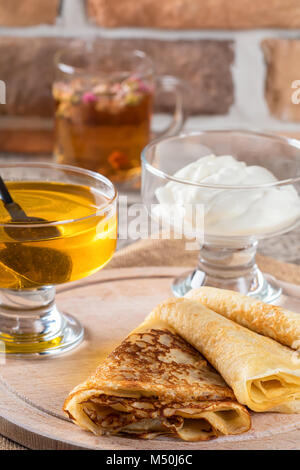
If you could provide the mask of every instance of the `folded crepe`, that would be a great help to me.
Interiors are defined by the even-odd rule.
[[[232,391],[215,370],[211,368],[200,354],[170,328],[163,324],[151,321],[131,333],[102,363],[91,377],[72,391],[64,403],[64,410],[75,423],[97,435],[126,435],[149,439],[161,435],[173,435],[187,441],[198,441],[207,440],[220,435],[245,433],[251,426],[250,416],[246,408],[237,402]]]
[[[233,390],[239,403],[246,405],[251,409],[258,412],[273,411],[288,413],[300,412],[300,361],[297,353],[271,339],[256,333],[230,320],[207,308],[198,301],[182,298],[180,299],[171,299],[158,306],[147,319],[148,322],[163,321],[170,327],[174,328],[177,333],[201,353],[214,367],[221,375]]]
[[[272,338],[278,342],[288,346],[296,350],[300,348],[300,314],[285,309],[281,307],[263,303],[258,300],[241,294],[237,292],[209,287],[203,287],[198,289],[194,289],[188,292],[185,297],[194,300],[198,300],[207,307],[224,316],[256,332]]]

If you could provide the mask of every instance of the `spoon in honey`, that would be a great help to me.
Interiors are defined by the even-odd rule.
[[[19,204],[14,201],[2,177],[0,175],[0,196],[3,202],[5,208],[10,215],[13,222],[20,224],[40,224],[47,223],[47,220],[37,217],[31,217],[26,215],[25,211],[21,208]],[[20,227],[16,228],[10,227],[5,228],[5,230],[10,237],[18,241],[45,239],[58,237],[62,234],[56,226],[49,225],[44,227],[25,227],[20,230]]]
[[[39,283],[41,279],[45,280],[45,274],[48,280],[47,284],[51,284],[51,279],[56,277],[59,273],[60,282],[66,282],[70,277],[72,270],[72,260],[70,256],[62,251],[46,247],[22,245],[20,243],[46,240],[61,237],[61,233],[57,226],[51,225],[45,225],[48,221],[42,218],[28,216],[19,204],[14,201],[2,177],[0,175],[0,197],[2,200],[5,208],[9,214],[12,222],[11,226],[5,226],[4,230],[13,241],[5,243],[6,248],[0,251],[0,261],[6,265],[6,266],[22,276],[30,272],[34,273],[34,279],[31,279],[33,283]],[[16,223],[15,228],[12,224]],[[36,228],[33,224],[37,224]]]

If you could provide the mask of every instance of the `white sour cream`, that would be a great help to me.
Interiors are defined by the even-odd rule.
[[[275,187],[251,189],[243,189],[243,186],[266,184],[278,181],[272,173],[260,166],[247,166],[244,162],[238,161],[233,156],[223,156],[207,155],[179,170],[174,176],[182,180],[204,184],[241,186],[241,189],[222,188],[218,189],[202,188],[181,183],[171,182],[157,189],[155,194],[160,205],[155,209],[155,215],[161,217],[167,216],[170,212],[172,206],[182,209],[176,213],[183,218],[188,213],[186,209],[188,205],[202,204],[204,209],[204,223],[205,233],[215,236],[234,236],[267,235],[287,228],[295,223],[300,216],[300,199],[294,186],[290,185]]]

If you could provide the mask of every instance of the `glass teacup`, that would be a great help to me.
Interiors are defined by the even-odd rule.
[[[83,339],[83,329],[80,323],[68,313],[60,313],[55,304],[55,285],[81,279],[101,269],[112,257],[116,247],[117,231],[117,218],[116,211],[117,195],[112,183],[104,177],[90,171],[68,166],[42,163],[0,164],[0,172],[15,202],[19,204],[28,216],[44,219],[46,222],[13,222],[4,205],[0,202],[0,340],[1,350],[8,354],[56,354],[71,349]]]
[[[55,102],[55,154],[58,162],[77,166],[99,172],[108,177],[114,182],[123,183],[135,181],[140,173],[140,155],[142,150],[149,142],[151,135],[151,119],[153,111],[154,93],[175,95],[175,106],[173,122],[161,135],[176,135],[181,129],[184,122],[183,99],[183,90],[181,82],[174,77],[168,76],[156,77],[151,60],[143,52],[122,47],[118,44],[109,46],[96,41],[75,41],[66,49],[57,53],[55,62],[56,68],[56,77],[53,86],[53,94]]]
[[[288,232],[298,224],[300,219],[300,141],[277,136],[244,131],[204,131],[161,140],[148,145],[142,155],[142,187],[143,199],[151,216],[162,220],[173,214],[168,223],[177,231],[181,221],[186,224],[188,234],[197,237],[200,245],[200,255],[197,269],[176,279],[173,284],[174,295],[182,296],[191,289],[204,285],[239,291],[267,302],[274,302],[280,295],[278,284],[267,280],[256,264],[255,257],[259,240]],[[218,173],[209,171],[215,157],[224,157],[227,164]],[[203,182],[199,183],[195,177],[198,163],[194,166],[195,162],[203,157],[209,157],[202,169]],[[185,171],[183,175],[182,169],[188,167],[189,177]],[[217,162],[214,168],[218,168]],[[193,213],[188,209],[194,209]]]

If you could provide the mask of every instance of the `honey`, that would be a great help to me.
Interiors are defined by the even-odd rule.
[[[86,186],[58,182],[20,181],[6,183],[13,198],[24,210],[29,217],[41,217],[59,230],[47,230],[48,224],[37,224],[27,228],[25,223],[19,224],[12,222],[2,202],[0,201],[0,256],[0,288],[19,289],[33,289],[44,286],[59,284],[80,279],[94,273],[103,267],[111,258],[116,248],[117,230],[117,219],[115,205],[99,192],[91,189]],[[57,236],[47,236],[47,234],[55,233]]]

